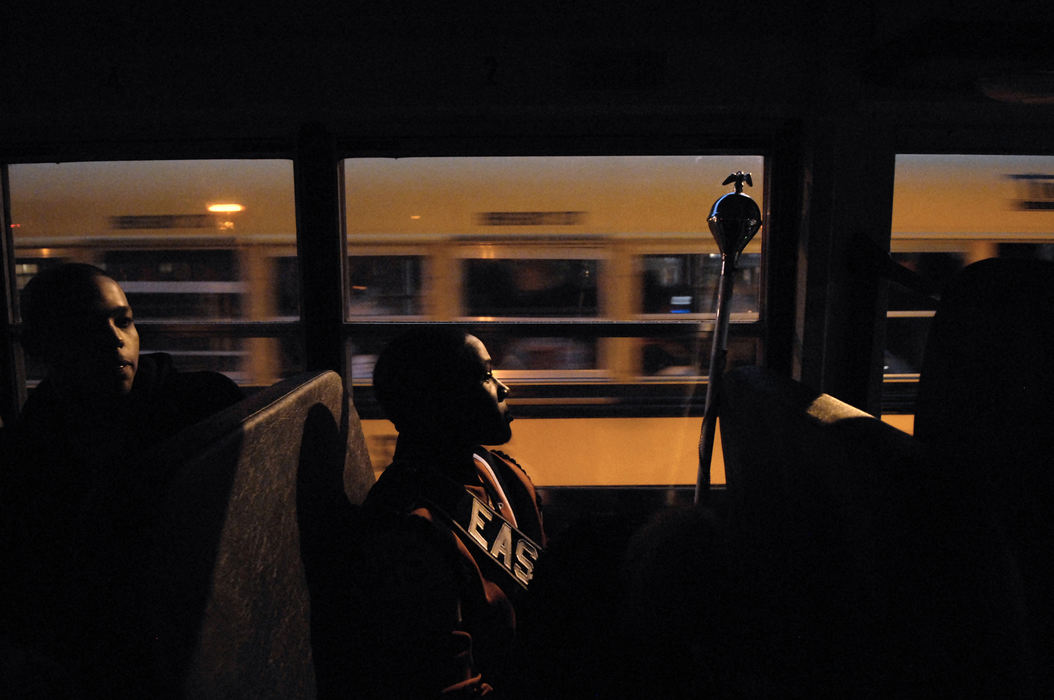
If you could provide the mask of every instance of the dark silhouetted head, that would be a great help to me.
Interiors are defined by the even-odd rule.
[[[430,326],[414,330],[397,338],[385,348],[378,359],[373,376],[376,397],[401,435],[459,446],[503,444],[511,438],[510,422],[512,418],[505,400],[509,389],[493,376],[490,355],[481,341],[459,329],[442,326]]]
[[[23,345],[27,352],[45,363],[49,378],[58,388],[84,398],[121,396],[130,392],[139,361],[139,338],[128,301],[121,287],[100,268],[80,263],[68,263],[41,272],[28,283],[22,293]]]

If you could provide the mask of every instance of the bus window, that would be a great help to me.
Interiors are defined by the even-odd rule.
[[[189,320],[218,320],[243,317],[242,298],[246,290],[240,279],[235,250],[110,250],[102,251],[102,267],[121,285],[126,294],[139,322],[176,319]]]
[[[499,333],[487,334],[490,340],[487,344],[495,363],[495,368],[510,378],[518,371],[590,370],[597,368],[597,340],[579,339],[568,337],[537,337],[517,338],[505,336]]]
[[[272,274],[269,286],[273,291],[274,297],[274,320],[285,321],[294,321],[300,317],[299,261],[295,256],[287,255],[279,255],[272,258],[269,265]]]
[[[675,377],[701,378],[708,376],[711,344],[712,340],[709,333],[642,339],[641,343],[642,361],[642,378],[657,379]],[[731,369],[740,366],[754,365],[759,363],[759,343],[757,337],[729,337],[727,347],[726,368]]]
[[[485,259],[475,258],[462,261],[462,280],[466,315],[472,317],[525,318],[594,318],[599,315],[598,296],[598,277],[599,261],[592,259]],[[497,369],[510,373],[525,371],[538,372],[562,370],[591,370],[597,367],[597,339],[577,338],[572,336],[516,337],[496,333],[491,335],[489,348]]]
[[[914,271],[938,288],[965,266],[990,257],[1054,258],[1054,156],[936,155],[901,154],[896,159],[892,220],[891,253],[895,261]],[[928,330],[936,308],[936,300],[892,282],[889,290],[887,312],[883,402],[885,412],[912,412],[914,386],[920,372]]]
[[[223,372],[243,385],[267,385],[302,368],[296,322],[299,317],[296,269],[292,163],[280,160],[199,160],[23,164],[9,165],[13,241],[20,289],[42,267],[64,261],[88,262],[102,268],[122,286],[134,311],[144,352],[162,351],[172,354],[177,366],[186,370],[206,369]],[[42,369],[29,362],[27,370],[29,381],[40,380]]]
[[[721,262],[719,253],[705,254],[668,254],[643,256],[643,275],[642,282],[643,314],[673,314],[716,313]],[[735,275],[731,313],[757,313],[760,294],[760,253],[745,253],[740,256]]]
[[[753,173],[752,197],[764,208],[764,158],[757,155],[551,156],[347,158],[343,161],[348,263],[346,350],[373,464],[379,470],[389,462],[396,436],[371,399],[370,380],[377,354],[406,323],[458,323],[480,338],[492,356],[496,375],[512,389],[509,400],[517,420],[509,450],[528,465],[542,486],[694,485],[698,463],[698,440],[720,265],[717,246],[707,228],[706,216],[715,201],[732,188],[721,184],[731,171],[741,170]],[[763,240],[759,236],[740,257],[729,342],[729,366],[760,361]],[[723,482],[719,464],[714,471],[714,483]]]
[[[595,317],[598,313],[597,289],[598,265],[596,260],[571,259],[470,259],[463,262],[466,316],[531,317]]]
[[[416,316],[422,314],[422,260],[420,256],[370,255],[354,255],[348,257],[349,316]]]
[[[925,342],[931,318],[936,308],[936,299],[893,283],[889,288],[887,319],[885,364],[884,372],[891,375],[917,374],[921,368]],[[965,266],[967,257],[963,251],[912,251],[892,253],[893,260],[940,286]]]

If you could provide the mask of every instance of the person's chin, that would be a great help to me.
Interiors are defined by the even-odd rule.
[[[482,444],[490,446],[504,445],[512,439],[511,427],[506,423],[503,427],[503,429],[497,430],[491,435],[489,440],[484,440]]]
[[[95,395],[101,398],[107,397],[116,399],[130,394],[132,390],[136,373],[134,366],[127,364],[116,369],[106,367],[90,373],[86,379],[78,382],[81,388],[81,392],[87,396]]]
[[[107,386],[107,392],[117,398],[129,395],[132,391],[134,383],[134,374],[114,378],[114,381]]]

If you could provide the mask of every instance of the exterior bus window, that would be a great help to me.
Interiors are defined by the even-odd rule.
[[[472,316],[535,317],[592,317],[598,314],[598,294],[597,289],[598,265],[596,260],[569,259],[546,260],[542,259],[467,259],[463,264],[466,315]]]
[[[936,300],[915,291],[893,284],[889,288],[887,319],[885,366],[884,371],[889,374],[919,373],[921,367],[925,341],[932,315],[936,308]],[[960,251],[938,252],[896,252],[891,255],[895,261],[940,286],[966,265],[966,254]]]
[[[529,465],[536,483],[543,486],[694,485],[698,463],[698,441],[720,260],[705,219],[715,200],[733,189],[720,183],[734,170],[751,171],[755,185],[749,192],[764,210],[765,160],[759,155],[553,156],[347,158],[342,162],[348,255],[347,348],[356,398],[374,465],[379,470],[390,461],[395,431],[373,403],[370,382],[375,356],[406,323],[458,323],[479,337],[490,351],[498,377],[511,387],[510,403],[517,418],[509,451]],[[729,343],[729,365],[757,362],[761,356],[762,239],[758,236],[740,258]],[[723,482],[720,464],[714,470],[714,483]]]
[[[488,339],[486,343],[494,361],[495,369],[512,381],[515,376],[526,377],[533,376],[525,373],[591,370],[597,369],[597,341],[593,339],[579,339],[568,337],[531,337],[519,338],[492,332],[484,334]],[[571,378],[567,373],[562,373],[565,378]]]
[[[462,281],[464,292],[465,315],[472,317],[523,318],[596,318],[599,314],[598,289],[599,260],[593,259],[519,259],[465,259],[462,264]],[[491,336],[489,348],[498,370],[510,373],[570,370],[592,370],[597,368],[597,339],[563,337],[511,337],[497,332]]]
[[[716,313],[721,261],[720,254],[647,255],[643,257],[643,314],[673,314]],[[760,294],[760,269],[761,257],[759,253],[745,253],[740,256],[735,275],[731,313],[757,313]]]
[[[892,216],[891,253],[894,259],[938,288],[966,265],[991,257],[1021,257],[1054,259],[1054,156],[935,155],[897,155]],[[914,391],[921,365],[926,338],[937,300],[893,283],[889,287],[884,368],[883,411],[910,414],[914,406]]]
[[[356,255],[348,257],[349,316],[419,316],[422,312],[422,259],[418,256]]]
[[[642,356],[642,379],[659,379],[673,377],[705,377],[709,370],[711,339],[708,334],[697,334],[689,336],[674,336],[667,338],[651,338],[642,340],[641,348]],[[753,337],[729,337],[727,347],[726,368],[759,364],[759,340]]]
[[[110,250],[102,252],[102,267],[121,284],[138,318],[145,320],[219,320],[242,317],[242,301],[246,290],[238,268],[236,251],[232,249],[218,250]]]
[[[200,160],[26,164],[9,165],[12,226],[19,289],[43,267],[65,261],[87,262],[99,266],[121,284],[133,308],[144,352],[162,351],[172,354],[177,366],[186,370],[206,369],[223,372],[243,385],[263,386],[300,369],[302,356],[295,324],[299,317],[296,269],[292,163],[284,160]],[[42,369],[30,363],[26,369],[30,382],[39,380]]]
[[[282,321],[296,321],[300,316],[299,264],[296,256],[282,255],[271,258],[268,265],[272,271],[272,275],[269,287],[274,290],[275,319]]]
[[[382,321],[423,319],[425,314],[424,281],[427,261],[424,256],[408,254],[388,254],[376,253],[377,249],[367,248],[377,254],[352,253],[347,259],[347,312],[349,319]],[[393,336],[390,332],[381,331],[367,335],[357,334],[347,348],[349,357],[348,364],[353,381],[370,381],[376,357]]]

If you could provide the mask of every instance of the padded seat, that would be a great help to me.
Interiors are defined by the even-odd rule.
[[[801,689],[801,695],[876,696],[1015,695],[1014,687],[1027,685],[1026,650],[1020,585],[1003,537],[975,491],[934,459],[927,446],[863,412],[790,379],[752,366],[731,371],[722,383],[720,422],[729,494],[728,531],[734,553],[742,649],[765,677],[765,687]]]
[[[333,551],[346,545],[347,521],[374,481],[356,411],[335,372],[313,372],[283,381],[178,434],[155,452],[161,473],[170,474],[161,497],[151,541],[151,563],[142,581],[142,614],[153,656],[159,695],[166,697],[314,698],[318,695],[317,671],[327,663],[327,640],[316,624],[328,592],[336,587],[326,563]]]
[[[970,265],[953,278],[944,291],[928,337],[921,374],[914,435],[958,463],[958,468],[990,489],[1004,520],[1020,536],[1040,526],[1047,532],[1054,530],[1054,470],[1049,467],[1054,441],[1054,262],[1035,260],[991,259]]]
[[[1007,537],[1025,588],[1036,673],[1037,694],[1045,697],[1054,693],[1054,522],[1054,408],[1054,262],[1024,259],[989,259],[967,266],[946,285],[929,333],[920,378],[914,435],[941,456],[941,460],[962,480],[976,484],[983,491]]]

